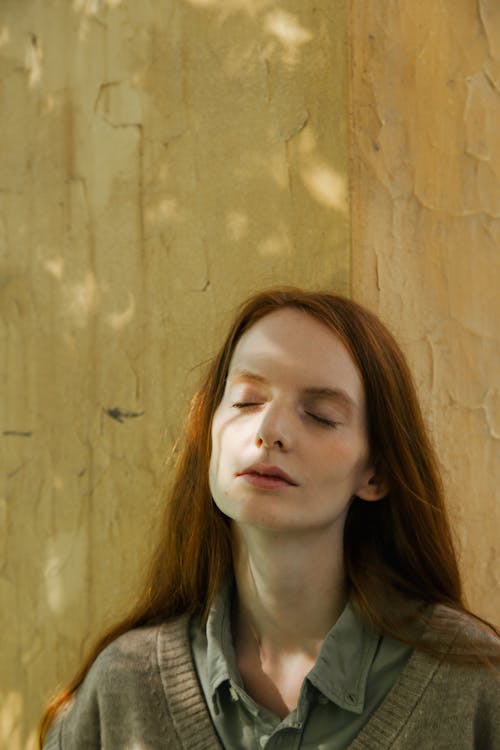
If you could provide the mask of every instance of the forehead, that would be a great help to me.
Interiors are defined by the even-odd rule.
[[[292,308],[285,308],[270,313],[250,327],[239,340],[230,363],[229,376],[242,370],[247,370],[267,378],[278,377],[293,381],[301,387],[345,388],[358,403],[363,399],[362,380],[358,369],[351,355],[337,334],[308,313]]]

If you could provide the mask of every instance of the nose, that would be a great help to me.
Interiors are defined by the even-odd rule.
[[[289,429],[285,423],[286,421],[285,416],[276,409],[271,407],[263,415],[257,430],[256,441],[258,447],[273,448],[277,448],[283,451],[289,450],[290,445],[290,440]]]

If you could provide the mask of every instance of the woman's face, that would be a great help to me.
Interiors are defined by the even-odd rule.
[[[338,337],[324,325],[308,314],[292,308],[285,308],[269,314],[246,331],[238,342],[231,361],[224,395],[214,415],[212,427],[212,450],[209,478],[212,495],[218,508],[235,522],[276,531],[293,531],[317,529],[342,531],[349,505],[354,495],[367,499],[377,499],[382,494],[370,480],[373,474],[369,459],[365,411],[364,391],[360,375],[349,353]]]

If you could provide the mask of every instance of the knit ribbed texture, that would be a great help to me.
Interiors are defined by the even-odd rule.
[[[414,653],[396,685],[390,692],[382,704],[351,745],[352,750],[380,750],[392,747],[395,740],[403,727],[413,713],[417,704],[431,679],[438,668],[438,662],[422,653]]]
[[[374,715],[350,746],[350,750],[406,750],[419,748],[433,750],[474,750],[500,750],[500,674],[493,669],[477,664],[460,664],[446,659],[446,654],[463,651],[463,645],[469,638],[479,652],[499,655],[498,641],[478,628],[470,619],[445,607],[437,606],[434,610],[431,625],[423,635],[423,641],[437,645],[443,655],[440,661],[420,650],[414,653],[398,681]],[[485,709],[479,709],[482,702]]]
[[[188,617],[184,616],[163,625],[133,630],[117,639],[100,654],[77,693],[75,702],[65,710],[51,728],[43,750],[130,750],[133,746],[145,750],[222,750],[212,724],[194,668],[188,637]],[[422,652],[415,651],[398,681],[350,746],[350,750],[500,750],[500,676],[493,668],[435,659]],[[498,640],[487,635],[468,619],[438,606],[433,619],[434,627],[427,630],[424,640],[439,642],[442,651],[461,651],[466,639],[472,640],[479,651],[499,652]]]
[[[162,682],[175,729],[184,748],[192,750],[222,750],[206,707],[194,669],[188,639],[188,617],[185,616],[161,627],[158,636],[157,646],[158,660]]]

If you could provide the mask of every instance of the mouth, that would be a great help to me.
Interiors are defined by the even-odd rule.
[[[298,483],[283,470],[276,466],[259,463],[251,466],[238,473],[237,476],[241,477],[253,484],[268,488],[273,488],[285,486],[298,486]]]

